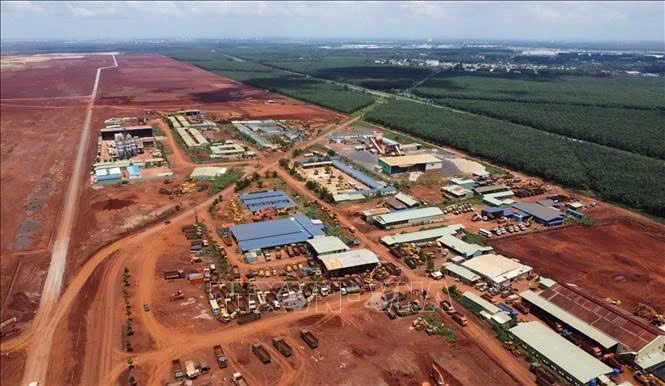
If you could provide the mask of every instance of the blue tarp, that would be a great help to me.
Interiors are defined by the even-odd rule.
[[[332,163],[336,168],[345,173],[351,176],[360,182],[372,189],[376,189],[385,186],[364,173],[353,168],[338,160],[334,159],[333,158]]]
[[[297,215],[293,217],[248,224],[239,225],[229,228],[237,242],[240,249],[244,251],[267,248],[303,242],[316,236],[324,235],[323,225],[313,224],[310,219],[303,215]]]
[[[137,165],[133,165],[128,167],[127,168],[128,174],[131,176],[140,176],[140,169]]]

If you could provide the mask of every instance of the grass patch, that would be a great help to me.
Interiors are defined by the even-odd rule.
[[[241,178],[244,174],[242,170],[237,168],[232,168],[224,174],[215,178],[210,185],[210,190],[213,194],[222,191]]]

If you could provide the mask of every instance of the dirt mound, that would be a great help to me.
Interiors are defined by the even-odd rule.
[[[94,209],[107,211],[112,210],[116,210],[124,208],[132,205],[136,203],[136,202],[130,199],[125,200],[121,199],[110,198],[110,199],[93,204]]]
[[[13,294],[11,302],[9,303],[9,307],[19,312],[26,312],[34,310],[37,304],[32,300],[30,298],[25,292],[18,292]]]

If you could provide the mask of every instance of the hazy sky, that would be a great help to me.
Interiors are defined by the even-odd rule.
[[[73,1],[69,2],[1,1],[1,31],[3,39],[89,39],[108,38],[113,39],[171,37],[189,38],[194,37],[229,38],[274,37],[346,38],[359,37],[419,39],[444,38],[605,41],[612,40],[640,40],[663,41],[665,32],[665,2],[653,2],[373,2],[171,2],[121,2]]]

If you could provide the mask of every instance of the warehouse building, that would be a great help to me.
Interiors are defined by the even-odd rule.
[[[462,266],[452,263],[447,263],[443,265],[445,273],[452,277],[460,280],[463,284],[472,285],[482,278],[473,272]]]
[[[449,181],[452,185],[456,185],[462,187],[466,189],[473,189],[476,183],[473,179],[453,178],[452,177]]]
[[[112,168],[100,168],[95,171],[96,180],[99,182],[106,181],[112,181],[119,182],[122,177],[122,173],[120,167],[114,167]]]
[[[477,187],[473,189],[475,193],[479,195],[483,195],[495,193],[502,192],[510,190],[508,186],[504,185],[487,185],[489,186],[485,186]]]
[[[511,198],[514,197],[514,192],[509,190],[505,191],[487,194],[483,195],[483,202],[494,207],[509,207],[516,202]]]
[[[509,330],[519,345],[537,357],[546,365],[554,370],[562,377],[574,385],[587,385],[596,380],[599,376],[611,374],[614,370],[598,360],[552,330],[540,322],[534,321],[519,324]]]
[[[378,266],[379,261],[376,255],[371,251],[367,249],[357,249],[339,253],[320,256],[318,258],[322,265],[324,273],[330,277],[337,277],[371,270]]]
[[[411,208],[415,207],[419,205],[419,202],[412,197],[403,193],[398,193],[393,197],[407,207]]]
[[[310,219],[303,215],[297,215],[288,218],[238,225],[231,227],[230,230],[239,247],[242,252],[246,252],[252,250],[277,247],[287,245],[294,243],[301,243],[318,236],[325,236],[323,224],[314,224]]]
[[[453,198],[472,198],[474,194],[473,191],[458,185],[447,185],[449,186],[441,187],[441,191]]]
[[[333,236],[323,236],[321,237],[316,237],[307,241],[310,249],[313,252],[314,256],[321,256],[340,253],[348,251],[350,249],[342,240],[337,237]]]
[[[420,243],[434,241],[445,235],[450,235],[454,236],[463,234],[465,228],[459,224],[449,225],[449,226],[419,231],[385,236],[381,238],[381,242],[387,246],[390,247],[405,243]]]
[[[270,207],[278,209],[282,209],[295,207],[296,203],[285,193],[282,191],[271,191],[267,192],[258,192],[243,194],[238,198],[248,210],[253,213]]]
[[[210,159],[234,160],[241,159],[245,156],[246,151],[244,147],[238,144],[232,143],[228,143],[223,145],[214,145],[210,147]]]
[[[512,318],[505,312],[498,307],[468,290],[462,294],[462,302],[470,303],[481,309],[480,314],[487,322],[498,325],[504,326],[511,322]]]
[[[430,154],[416,154],[418,155],[413,155],[390,157],[385,157],[379,158],[379,165],[385,173],[390,175],[395,174],[420,171],[421,172],[440,169],[442,168],[442,161],[438,158]]]
[[[427,207],[425,208],[420,208],[397,211],[382,215],[373,216],[369,219],[383,229],[392,229],[402,227],[426,224],[443,221],[444,214],[439,207]]]
[[[550,208],[545,207],[535,203],[519,202],[512,205],[512,207],[533,217],[536,222],[545,226],[558,226],[563,224],[564,216],[560,211]]]
[[[493,248],[489,246],[482,246],[475,244],[471,244],[466,242],[452,234],[447,234],[437,239],[437,243],[444,246],[458,255],[463,257],[467,259],[489,253],[493,251]]]
[[[539,294],[526,291],[523,296],[535,312],[558,321],[564,324],[593,342],[606,351],[614,352],[631,361],[640,368],[651,371],[655,371],[665,367],[665,332],[621,309],[610,305],[596,298],[580,288],[569,284],[556,283]]]
[[[226,173],[227,168],[219,167],[196,167],[190,175],[190,178],[194,180],[199,180],[208,181],[213,180],[217,177],[222,175]]]
[[[478,274],[491,285],[497,288],[504,288],[510,286],[510,283],[525,278],[532,271],[532,267],[525,265],[501,255],[491,254],[483,254],[462,263],[463,266]]]

